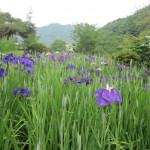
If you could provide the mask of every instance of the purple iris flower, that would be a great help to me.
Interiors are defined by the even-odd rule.
[[[25,52],[19,59],[20,63],[24,65],[31,65],[35,63],[32,58],[27,56]]]
[[[72,80],[74,78],[70,76],[68,76],[68,77],[64,79],[64,84],[66,84],[68,80]]]
[[[75,70],[76,67],[72,65],[69,64],[66,68],[66,70]]]
[[[82,78],[78,80],[78,83],[82,83],[85,82],[85,78]]]
[[[86,85],[89,84],[91,84],[93,81],[93,79],[91,79],[87,77],[88,78],[85,78]]]
[[[47,53],[48,58],[54,61],[55,61],[55,54],[53,54],[49,52],[50,53]]]
[[[106,66],[108,66],[108,62],[107,61],[103,61],[100,63]]]
[[[18,56],[14,56],[13,53],[9,53],[11,54],[7,54],[2,60],[2,62],[6,64],[8,61],[12,62],[13,64],[17,64],[19,59],[19,57]]]
[[[121,64],[117,66],[117,70],[122,71],[122,70],[124,67],[124,65],[121,65]]]
[[[26,69],[28,72],[28,73],[32,73],[33,72],[33,68],[32,65],[35,64],[35,63],[31,57],[28,57],[26,53],[24,53],[19,59],[20,63],[24,65],[24,68],[19,69],[22,71]]]
[[[2,60],[3,63],[7,63],[7,62],[12,60],[13,58],[13,53],[9,53],[11,54],[7,54]]]
[[[58,62],[59,60],[60,62],[65,60],[65,57],[62,55],[61,54],[58,58]]]
[[[3,77],[4,75],[5,69],[1,68],[0,69],[0,77]]]
[[[81,83],[85,82],[87,84],[85,85],[90,84],[93,82],[93,79],[91,79],[87,77],[85,78],[83,78],[79,79],[77,83]]]
[[[68,77],[64,79],[64,84],[66,84],[68,80],[72,80],[75,85],[77,82],[77,78],[75,77],[68,76]]]
[[[22,88],[17,88],[13,90],[13,94],[16,95],[18,93],[19,93],[23,96],[25,97],[26,96],[30,95],[31,91],[27,89],[26,90],[23,86]]]
[[[95,92],[95,96],[97,97],[96,101],[98,105],[105,106],[112,102],[116,101],[120,103],[122,102],[122,98],[120,92],[116,89],[113,87],[109,87],[109,84],[107,84],[106,87],[103,87],[101,88],[96,91]]]
[[[150,74],[150,70],[145,70],[146,75],[147,74]]]
[[[31,65],[25,65],[26,70],[27,68],[28,73],[32,73],[34,69],[33,68]]]
[[[85,61],[89,61],[95,59],[95,57],[91,55],[89,55],[86,59],[85,57]]]
[[[89,73],[93,72],[93,70],[92,68],[90,69],[86,72],[91,72]]]
[[[100,82],[106,81],[106,77],[102,76],[100,76]]]
[[[95,69],[93,70],[98,71],[99,71],[103,70],[99,67],[95,67]]]
[[[77,78],[75,76],[73,79],[73,83],[76,84],[77,82]]]

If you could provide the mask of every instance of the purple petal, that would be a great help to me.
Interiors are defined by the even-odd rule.
[[[105,99],[100,96],[96,99],[97,104],[103,106],[105,106],[109,104],[110,102],[105,100]]]
[[[5,69],[1,68],[0,69],[0,77],[3,77],[4,75]]]
[[[105,88],[101,88],[96,91],[95,92],[95,96],[97,97],[101,95],[103,91],[104,89],[105,91]]]
[[[115,90],[113,90],[109,91],[105,89],[102,93],[102,97],[106,100],[110,102],[113,102],[115,100],[116,94]]]
[[[121,95],[118,90],[112,89],[111,91],[105,90],[102,92],[102,97],[108,101],[112,102],[115,101],[122,102],[122,100]]]
[[[77,78],[75,76],[73,79],[73,83],[76,84],[77,82]]]
[[[116,101],[120,102],[121,103],[122,102],[122,98],[120,92],[118,90],[114,90],[116,91],[115,97],[114,97]]]

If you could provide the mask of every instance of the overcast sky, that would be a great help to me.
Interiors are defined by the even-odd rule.
[[[9,12],[12,16],[16,18],[20,18],[24,21],[26,20],[27,12],[28,14],[31,9],[32,11],[32,23],[33,23],[38,27],[47,25],[51,23],[69,24],[84,23],[94,24],[100,27],[104,26],[107,23],[116,19],[120,18],[125,17],[132,14],[137,10],[144,7],[145,6],[150,4],[150,0],[0,0],[0,10],[3,12]]]

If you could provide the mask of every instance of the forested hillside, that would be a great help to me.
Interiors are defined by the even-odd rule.
[[[139,41],[139,42],[142,41],[145,36],[150,34],[150,5],[144,8],[139,10],[132,15],[125,18],[121,18],[109,23],[102,28],[101,28],[98,30],[99,34],[99,49],[102,51],[107,51],[111,52],[122,49],[123,48],[130,48]]]
[[[52,23],[54,24],[50,24],[50,25],[38,28],[37,29],[37,36],[39,36],[39,41],[44,43],[48,45],[49,47],[50,45],[50,44],[54,42],[56,39],[60,39],[66,41],[64,42],[70,43],[72,42],[71,37],[71,31],[73,30],[73,26],[71,25],[63,25],[56,23]]]

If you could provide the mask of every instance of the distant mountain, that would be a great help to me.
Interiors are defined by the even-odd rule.
[[[46,26],[40,27],[37,28],[37,36],[39,36],[39,41],[44,43],[48,46],[52,45],[50,44],[53,43],[56,39],[60,39],[63,40],[67,43],[72,43],[71,36],[71,32],[73,29],[74,28],[73,25],[62,25],[57,23],[53,23]]]

